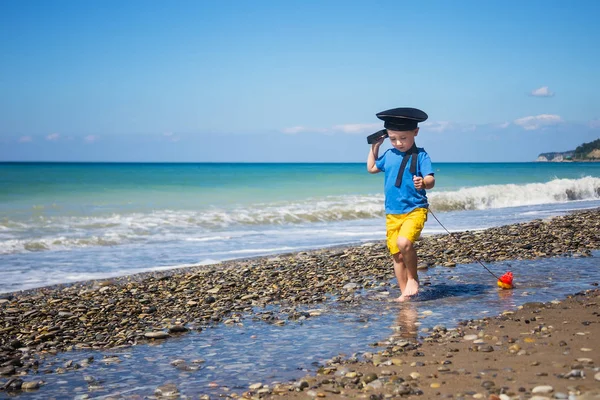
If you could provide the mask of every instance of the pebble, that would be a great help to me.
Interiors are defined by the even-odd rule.
[[[175,396],[179,394],[179,390],[175,384],[168,383],[158,387],[153,393],[159,397],[163,396],[166,397],[170,397]]]
[[[408,375],[414,380],[416,380],[420,378],[421,376],[421,374],[417,372],[412,372]]]
[[[165,339],[169,337],[170,335],[166,332],[161,331],[158,331],[154,332],[146,332],[144,335],[145,337],[153,339]]]
[[[555,389],[551,386],[547,385],[543,385],[541,386],[537,386],[532,389],[532,393],[535,394],[548,394],[553,392],[554,390]]]
[[[14,374],[16,370],[14,366],[10,365],[2,368],[0,368],[0,375],[12,375]]]
[[[446,262],[442,265],[445,267],[452,268],[456,267],[456,263],[454,262]]]
[[[373,373],[369,373],[363,377],[363,380],[365,383],[369,383],[374,381],[378,379],[378,378],[377,374]]]
[[[23,383],[21,387],[24,390],[35,390],[40,388],[40,382],[38,381],[29,381],[27,382],[23,382]]]

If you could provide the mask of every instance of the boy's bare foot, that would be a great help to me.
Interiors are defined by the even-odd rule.
[[[419,283],[418,281],[413,279],[409,279],[407,282],[405,289],[402,293],[401,296],[396,299],[396,301],[403,302],[414,296],[418,294],[419,287]]]

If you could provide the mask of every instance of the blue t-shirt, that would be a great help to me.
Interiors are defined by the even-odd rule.
[[[405,214],[417,208],[428,208],[428,202],[425,189],[417,190],[414,185],[410,170],[410,158],[406,165],[402,179],[402,184],[398,189],[395,185],[397,176],[405,153],[393,148],[387,150],[382,156],[377,159],[375,165],[381,171],[385,172],[385,208],[386,214]],[[417,170],[416,175],[422,177],[434,174],[430,158],[423,148],[418,148]],[[411,157],[415,157],[414,153]]]

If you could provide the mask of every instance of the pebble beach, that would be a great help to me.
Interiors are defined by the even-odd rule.
[[[375,350],[364,361],[333,359],[319,370],[317,375],[306,377],[291,385],[279,385],[265,391],[290,398],[362,398],[375,399],[417,397],[428,399],[436,398],[505,400],[512,399],[600,399],[600,370],[598,364],[600,325],[600,290],[594,289],[575,294],[562,301],[543,303],[526,303],[516,311],[508,311],[492,318],[465,321],[457,327],[451,329],[437,325],[422,342],[408,339],[400,335],[375,344]],[[261,384],[257,384],[246,396],[253,397],[253,393],[261,393]]]
[[[106,280],[75,283],[0,295],[0,380],[1,396],[45,392],[44,376],[87,368],[85,362],[68,362],[59,367],[46,365],[45,360],[58,354],[71,354],[79,350],[98,350],[150,345],[219,325],[241,324],[247,318],[278,326],[321,315],[309,309],[335,303],[352,308],[365,301],[372,292],[388,291],[391,298],[397,294],[389,255],[383,242],[371,242],[367,244],[224,262],[213,265],[139,274]],[[258,382],[242,390],[224,392],[222,396],[260,398],[273,396],[349,398],[385,398],[419,396],[426,398],[596,398],[600,384],[597,355],[600,350],[597,282],[589,282],[590,288],[559,302],[526,304],[519,310],[508,310],[499,316],[461,322],[458,326],[439,326],[421,337],[392,337],[377,343],[374,349],[359,359],[351,356],[334,358],[320,368],[317,373],[293,382]],[[600,246],[600,209],[591,209],[553,218],[481,230],[423,237],[416,243],[421,269],[450,268],[475,261],[492,262],[560,257],[559,265],[568,268],[569,259],[590,257]],[[158,383],[150,397],[184,397],[175,385]]]

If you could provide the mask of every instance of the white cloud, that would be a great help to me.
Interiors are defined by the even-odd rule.
[[[93,135],[89,135],[84,138],[84,139],[86,142],[91,143],[95,142],[98,138],[98,136]]]
[[[496,127],[501,129],[505,129],[510,126],[510,123],[509,122],[506,122],[498,124],[497,123]]]
[[[526,130],[537,130],[546,127],[550,126],[557,125],[563,122],[562,118],[559,115],[545,114],[534,116],[529,116],[517,119],[513,123],[520,126]]]
[[[549,86],[542,86],[542,87],[535,89],[529,93],[531,94],[529,95],[536,97],[550,97],[554,96],[554,92],[551,92],[548,87]]]
[[[451,122],[447,121],[426,121],[428,122],[421,123],[420,127],[424,128],[428,131],[437,132],[444,132],[449,130],[453,130],[455,126],[456,125]]]
[[[19,142],[23,143],[32,142],[33,140],[34,139],[30,136],[23,136],[19,138]]]
[[[295,126],[293,127],[285,128],[281,130],[282,133],[287,134],[296,134],[305,132],[316,133],[331,133],[331,129],[323,128],[314,128],[302,126]]]
[[[336,125],[332,127],[333,130],[351,134],[362,134],[381,129],[382,127],[380,123],[373,123],[369,124],[346,124]]]
[[[286,134],[296,134],[305,132],[330,134],[331,133],[339,132],[347,134],[368,134],[384,128],[381,123],[349,123],[347,124],[343,124],[335,125],[329,128],[312,128],[304,126],[296,126],[282,129],[281,131]],[[477,130],[477,125],[473,124],[465,124],[442,121],[433,122],[429,121],[419,125],[432,132],[443,132],[447,131],[464,132],[473,131]]]
[[[59,139],[60,135],[57,133],[53,133],[46,136],[46,140],[51,141],[55,141]]]
[[[458,132],[464,132],[475,131],[478,127],[474,124],[466,124],[458,123],[447,121],[427,121],[420,124],[419,126],[424,129],[430,132],[436,132],[440,133],[449,131]]]
[[[308,129],[305,127],[300,126],[296,126],[294,127],[286,128],[282,129],[282,132],[286,134],[297,134],[302,132],[306,132]]]

